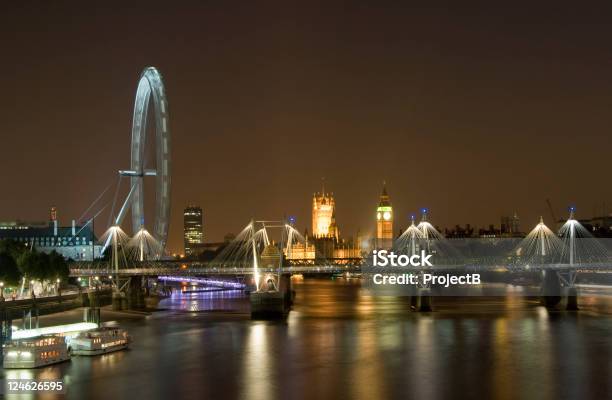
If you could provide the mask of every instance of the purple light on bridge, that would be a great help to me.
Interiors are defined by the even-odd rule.
[[[243,289],[247,286],[243,283],[210,279],[205,278],[187,277],[165,276],[158,276],[158,280],[178,282],[184,282],[195,283],[226,288],[239,289]]]

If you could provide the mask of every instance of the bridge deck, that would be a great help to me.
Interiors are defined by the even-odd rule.
[[[612,273],[612,264],[581,264],[577,267],[566,264],[552,264],[540,266],[530,266],[528,269],[510,266],[490,265],[472,265],[468,264],[454,265],[440,265],[424,268],[373,268],[369,266],[363,265],[363,260],[354,260],[354,262],[310,264],[283,266],[282,271],[286,273],[297,274],[334,274],[347,272],[354,273],[362,272],[367,273],[410,273],[443,271],[474,272],[495,271],[522,272],[547,270],[608,273]],[[194,276],[217,275],[253,275],[253,266],[217,266],[200,262],[185,263],[177,262],[147,262],[135,265],[129,268],[122,268],[118,270],[120,276]],[[115,271],[107,263],[93,263],[72,263],[70,267],[70,275],[75,277],[80,276],[101,276],[114,275]],[[257,272],[261,274],[278,272],[278,268],[259,268]]]

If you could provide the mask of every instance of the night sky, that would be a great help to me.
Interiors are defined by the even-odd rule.
[[[558,216],[565,216],[568,203],[577,205],[579,218],[601,213],[606,200],[612,210],[610,171],[612,106],[612,7],[536,2],[466,6],[464,1],[431,7],[428,2],[272,2],[236,1],[192,2],[102,2],[96,8],[83,2],[11,2],[0,4],[0,115],[2,195],[0,199],[0,220],[47,220],[49,206],[57,206],[62,224],[78,217],[109,184],[113,193],[118,169],[128,169],[132,111],[137,80],[144,66],[155,65],[164,76],[170,109],[173,152],[172,216],[169,245],[174,252],[182,248],[182,208],[192,202],[205,208],[205,241],[218,241],[228,232],[238,232],[252,217],[271,219],[295,214],[299,230],[309,227],[312,193],[320,189],[322,176],[337,198],[337,222],[343,235],[373,231],[375,208],[384,179],[396,212],[396,230],[407,225],[409,214],[427,205],[434,223],[441,226],[499,224],[499,216],[517,211],[524,230],[535,224],[540,214],[551,221],[545,200],[550,197]]]

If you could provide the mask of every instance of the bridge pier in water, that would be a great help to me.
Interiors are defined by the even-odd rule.
[[[126,310],[127,308],[127,300],[124,292],[116,290],[112,292],[112,307],[113,311],[117,311]]]
[[[137,310],[145,308],[145,302],[144,300],[145,296],[142,277],[132,277],[129,282],[127,290],[127,310]]]
[[[577,289],[574,284],[575,275],[575,271],[568,271],[564,273],[552,270],[545,270],[543,273],[542,286],[541,290],[542,294],[541,300],[542,304],[548,308],[554,308],[564,303],[566,311],[575,311],[579,310],[578,303],[578,294]]]
[[[99,325],[101,321],[100,314],[100,308],[98,307],[86,307],[85,309],[84,307],[83,320],[85,322],[89,322],[94,323]]]
[[[431,312],[432,310],[432,300],[431,291],[428,289],[418,289],[418,311],[421,312]]]
[[[577,289],[574,287],[568,287],[566,293],[567,302],[566,305],[566,310],[571,311],[576,311],[579,309],[578,306],[578,300]]]
[[[282,274],[279,276],[265,276],[261,278],[258,286],[258,290],[250,294],[251,316],[254,319],[272,319],[283,318],[288,314],[293,303],[294,293],[292,287],[291,274]]]
[[[114,311],[139,310],[146,308],[145,297],[145,289],[143,285],[143,278],[139,276],[132,276],[120,288],[113,291],[112,298],[112,308]]]
[[[83,315],[83,322],[89,322],[94,323],[99,325],[101,321],[100,314],[100,307],[101,305],[100,294],[97,290],[81,294],[84,308]]]

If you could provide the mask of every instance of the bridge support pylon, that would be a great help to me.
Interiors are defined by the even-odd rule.
[[[577,289],[574,287],[570,287],[568,288],[567,289],[567,297],[566,310],[571,311],[575,311],[579,310],[578,305],[578,298]]]
[[[143,286],[143,281],[142,277],[132,277],[130,280],[127,291],[127,306],[129,310],[137,310],[145,308],[145,292]]]
[[[87,306],[84,308],[83,319],[84,322],[89,322],[94,323],[99,325],[101,321],[100,314],[100,295],[96,289],[96,291],[87,292]]]
[[[134,276],[123,282],[121,286],[113,291],[112,298],[112,309],[116,311],[131,310],[141,310],[146,308],[145,297],[145,290],[143,286],[143,278],[139,276]]]
[[[294,297],[294,292],[292,288],[291,274],[282,274],[279,276],[267,277],[258,285],[259,289],[250,294],[251,313],[252,319],[276,319],[285,317],[289,313]]]
[[[94,323],[99,325],[101,321],[100,312],[100,308],[98,307],[86,307],[88,308],[84,308],[83,321],[85,322],[89,322]]]
[[[542,305],[548,308],[553,308],[557,306],[561,301],[561,285],[557,275],[556,271],[549,270],[545,270],[543,273],[542,285],[541,290],[542,295],[541,300]]]
[[[575,311],[579,310],[578,303],[578,292],[575,283],[575,271],[559,271],[547,270],[543,272],[542,286],[541,290],[542,294],[541,300],[542,304],[548,308],[555,308],[565,301],[565,309],[568,311]]]
[[[431,312],[432,310],[432,298],[430,289],[419,289],[418,298],[418,311],[421,312]]]
[[[126,298],[125,293],[115,290],[112,294],[112,307],[113,311],[117,311],[126,310],[127,308],[127,302]]]

